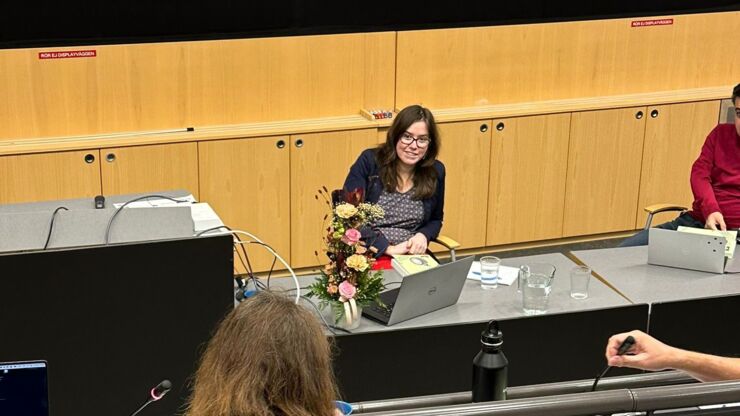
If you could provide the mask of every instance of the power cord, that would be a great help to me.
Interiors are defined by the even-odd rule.
[[[47,236],[45,243],[42,250],[46,250],[48,247],[52,233],[54,228],[54,224],[57,213],[61,210],[69,211],[70,210],[66,207],[62,206],[55,208],[51,217],[49,228]]]
[[[276,260],[281,262],[289,272],[294,282],[295,288],[300,288],[300,285],[293,269],[273,248],[251,233],[241,230],[231,229],[225,226],[221,226],[210,229],[201,231],[195,236],[201,236],[206,233],[222,229],[229,230],[223,233],[228,233],[233,235],[236,243],[240,245],[246,258],[248,269],[248,273],[252,275],[251,266],[244,245],[247,244],[256,244],[263,247],[274,256],[273,267]],[[237,237],[239,235],[247,235],[252,240],[242,240]],[[296,290],[295,303],[298,304],[300,299],[300,292]],[[270,272],[271,273],[273,268],[271,267]]]

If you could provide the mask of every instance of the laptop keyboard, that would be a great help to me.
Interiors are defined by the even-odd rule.
[[[384,306],[381,306],[377,304],[373,304],[371,307],[372,310],[386,317],[386,318],[390,318],[395,302],[391,303],[389,303]]]

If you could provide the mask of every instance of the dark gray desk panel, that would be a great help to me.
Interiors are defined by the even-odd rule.
[[[112,204],[128,201],[147,194],[113,196],[106,200],[106,209],[94,209],[91,199],[83,199],[4,205],[0,206],[0,252],[39,250],[43,248],[49,231],[51,217],[56,208],[61,206],[68,207],[68,211],[62,210],[58,212],[55,219],[53,232],[49,241],[49,248],[92,246],[104,244],[106,230],[110,219],[116,211]],[[109,242],[113,243],[158,240],[193,237],[193,222],[189,205],[154,208],[128,208],[118,214],[111,227]],[[184,191],[158,193],[174,197],[180,197],[190,194]]]
[[[0,293],[4,295],[0,307],[0,361],[43,359],[49,362],[49,375],[51,415],[75,415],[128,414],[139,406],[151,387],[166,378],[173,382],[173,390],[147,414],[177,414],[189,394],[188,382],[215,327],[232,305],[233,248],[230,235],[198,238],[0,255]]]
[[[472,382],[472,362],[480,347],[480,335],[486,326],[485,322],[423,327],[380,332],[368,332],[333,338],[336,352],[334,362],[336,376],[343,398],[353,402],[371,400],[457,392],[470,390]],[[508,372],[509,385],[514,386],[590,378],[595,376],[605,366],[604,349],[610,335],[636,328],[646,330],[649,305],[639,304],[604,309],[543,315],[499,320],[504,337],[503,349],[509,361]],[[634,373],[634,370],[616,369],[610,375]]]
[[[637,303],[645,303],[680,300],[740,293],[740,274],[716,274],[647,264],[647,246],[631,247],[576,251],[572,253],[581,260],[631,300]]]

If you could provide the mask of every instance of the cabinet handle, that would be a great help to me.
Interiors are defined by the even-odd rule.
[[[480,132],[487,132],[488,128],[488,125],[486,124],[481,124],[480,128]]]
[[[299,148],[303,147],[304,143],[302,139],[298,139],[295,141],[295,145],[298,149]]]
[[[499,131],[503,131],[505,127],[505,124],[503,122],[499,122],[496,126],[496,129]]]
[[[643,113],[642,111],[639,111],[635,114],[635,118],[639,120],[640,119],[642,119],[644,114]]]
[[[659,111],[657,109],[653,109],[655,110],[652,110],[650,114],[652,118],[657,118],[659,114]]]
[[[276,147],[279,149],[283,149],[285,146],[285,141],[283,140],[278,140],[276,143]]]
[[[107,162],[111,163],[115,161],[116,157],[117,156],[113,153],[108,153],[106,156],[106,158]]]
[[[92,154],[86,154],[84,157],[84,159],[85,163],[90,164],[92,164],[95,160],[95,156]]]

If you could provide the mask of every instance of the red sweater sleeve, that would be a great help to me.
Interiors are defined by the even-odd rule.
[[[710,133],[705,142],[698,158],[694,163],[692,167],[690,180],[695,202],[699,202],[699,207],[704,218],[707,218],[711,213],[720,211],[713,189],[711,179],[711,173],[714,166],[715,154],[715,150],[717,139],[716,129]]]

